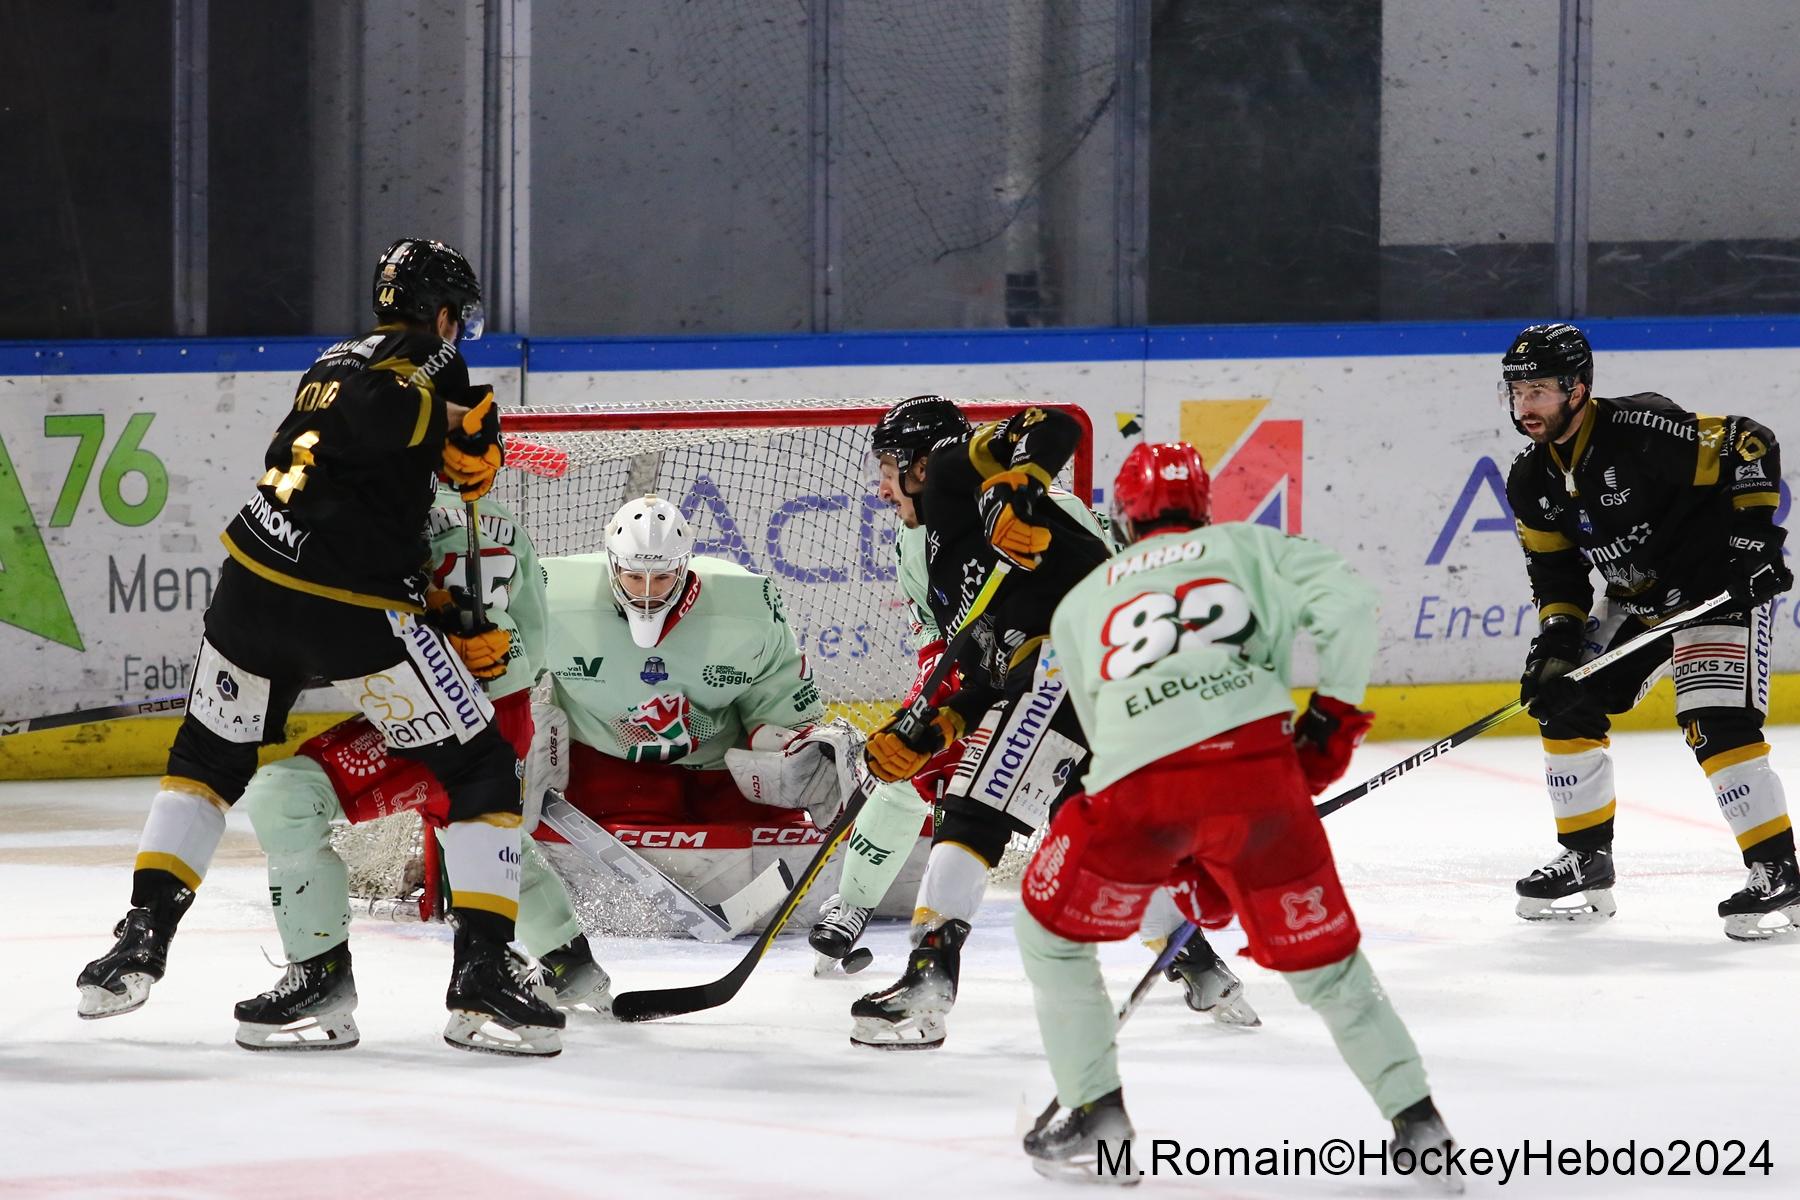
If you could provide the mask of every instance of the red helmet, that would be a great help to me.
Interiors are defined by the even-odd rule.
[[[1126,457],[1114,481],[1111,508],[1116,527],[1128,543],[1142,536],[1138,531],[1149,525],[1171,522],[1204,525],[1210,521],[1210,479],[1197,451],[1187,442],[1161,443],[1144,442],[1135,446]]]

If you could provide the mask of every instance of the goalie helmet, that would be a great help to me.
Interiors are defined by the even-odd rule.
[[[901,401],[890,408],[876,425],[871,437],[871,453],[878,457],[892,455],[902,476],[909,470],[913,462],[941,442],[968,437],[972,427],[967,419],[953,402],[939,395],[918,395]]]
[[[1127,455],[1113,483],[1111,510],[1116,530],[1127,544],[1149,535],[1156,526],[1164,524],[1204,525],[1210,523],[1210,478],[1196,450],[1188,442],[1164,443],[1143,442],[1135,446]]]
[[[480,285],[471,264],[460,252],[440,241],[417,238],[401,238],[388,247],[377,264],[372,286],[373,305],[378,319],[385,321],[397,319],[435,323],[437,310],[448,306],[461,324],[460,340],[477,341],[485,328]]]
[[[651,494],[625,504],[608,523],[605,542],[614,599],[626,617],[635,644],[647,648],[658,644],[669,616],[688,584],[688,564],[692,557],[695,539],[692,526],[673,503]],[[628,590],[621,581],[621,573],[653,574],[674,573],[674,583],[661,595],[636,594]]]

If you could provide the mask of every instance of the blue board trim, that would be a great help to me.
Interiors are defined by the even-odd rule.
[[[472,368],[524,365],[534,372],[681,371],[860,366],[895,366],[1437,355],[1500,355],[1525,319],[1475,322],[1400,322],[1328,325],[1244,325],[1101,329],[887,332],[819,335],[640,338],[550,338],[490,337],[464,347]],[[269,339],[127,340],[0,342],[0,376],[201,373],[305,370],[330,338],[273,338]],[[1800,316],[1600,319],[1582,323],[1598,352],[1800,348]]]

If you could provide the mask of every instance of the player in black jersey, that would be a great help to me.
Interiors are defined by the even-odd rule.
[[[327,348],[304,376],[268,450],[258,487],[221,536],[228,554],[207,612],[187,709],[139,843],[130,909],[115,931],[117,944],[78,977],[81,1017],[110,1016],[138,1008],[164,972],[168,946],[221,840],[226,814],[256,770],[258,745],[282,741],[285,719],[303,685],[331,681],[384,735],[393,752],[419,760],[439,778],[450,798],[450,822],[440,833],[457,926],[446,1039],[462,1048],[554,1055],[564,1019],[514,979],[507,956],[517,912],[521,802],[517,756],[493,723],[493,710],[461,657],[506,635],[470,624],[446,635],[424,619],[425,523],[440,473],[472,501],[486,492],[504,458],[491,386],[471,387],[458,342],[481,334],[480,287],[465,257],[441,242],[410,238],[393,243],[378,262],[372,288],[377,328]]]
[[[1784,530],[1775,523],[1781,477],[1779,449],[1773,432],[1749,417],[1697,415],[1652,392],[1613,399],[1593,396],[1593,352],[1583,333],[1567,323],[1525,328],[1502,359],[1502,395],[1515,426],[1533,442],[1512,464],[1507,485],[1541,622],[1522,679],[1521,697],[1541,723],[1549,788],[1562,854],[1518,882],[1518,914],[1529,920],[1602,918],[1612,915],[1614,786],[1607,750],[1608,714],[1630,710],[1660,675],[1673,668],[1677,717],[1751,871],[1747,885],[1718,906],[1728,937],[1751,941],[1793,931],[1800,916],[1800,872],[1784,793],[1763,738],[1770,675],[1771,599],[1794,585],[1783,555]],[[1728,604],[1580,683],[1562,678],[1581,662],[1650,629],[1685,607],[1728,590]],[[1596,605],[1590,573],[1599,570],[1605,593]]]
[[[905,400],[889,411],[872,435],[872,450],[881,462],[884,491],[926,527],[926,568],[932,617],[947,637],[1002,555],[1014,569],[979,619],[958,663],[960,684],[910,741],[900,736],[894,719],[868,739],[870,771],[886,782],[910,778],[943,750],[961,741],[963,750],[937,809],[933,843],[915,909],[912,954],[899,981],[854,1003],[852,1042],[882,1048],[928,1048],[943,1044],[945,1016],[955,1000],[961,947],[986,889],[987,871],[998,865],[1013,833],[1032,834],[1062,800],[1079,791],[1089,750],[1047,638],[1050,618],[1063,595],[1112,553],[1084,502],[1053,489],[1053,478],[1071,458],[1084,432],[1074,418],[1052,409],[1028,408],[1005,420],[973,430],[954,404],[934,395]],[[1179,970],[1192,1002],[1226,1023],[1256,1024],[1255,1014],[1238,997],[1241,985],[1197,936]]]

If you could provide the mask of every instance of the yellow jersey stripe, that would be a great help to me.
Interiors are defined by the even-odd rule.
[[[1558,834],[1567,834],[1591,828],[1613,818],[1616,810],[1616,800],[1609,800],[1604,806],[1597,810],[1567,818],[1557,818],[1556,823]]]
[[[159,782],[159,789],[174,792],[194,795],[206,800],[222,811],[229,811],[230,803],[222,798],[217,792],[204,782],[183,776],[164,775]]]
[[[197,890],[201,884],[201,876],[176,856],[158,852],[139,852],[136,857],[134,870],[161,870],[173,875],[191,890]]]
[[[1772,749],[1766,741],[1752,744],[1735,748],[1706,758],[1700,764],[1703,770],[1709,777],[1730,767],[1768,755]]]
[[[1724,435],[1724,417],[1700,415],[1696,417],[1698,429],[1698,440],[1695,464],[1694,487],[1706,487],[1716,485],[1719,478],[1721,453]]]
[[[1574,548],[1574,543],[1562,533],[1556,531],[1535,529],[1526,525],[1521,521],[1515,521],[1520,542],[1528,552],[1539,553],[1549,553]]]
[[[1774,491],[1741,494],[1733,497],[1732,502],[1734,508],[1741,509],[1756,507],[1776,507],[1779,503],[1779,493]]]
[[[1746,850],[1760,842],[1777,835],[1791,828],[1791,817],[1785,813],[1736,836],[1740,850]]]
[[[472,909],[492,913],[516,922],[519,905],[516,899],[483,892],[462,891],[453,889],[451,907]]]
[[[221,539],[232,558],[248,570],[269,582],[285,588],[356,606],[418,614],[426,611],[420,605],[362,593],[303,580],[262,564],[242,552],[226,533],[221,533]]]
[[[1564,739],[1555,739],[1545,738],[1541,740],[1546,754],[1574,755],[1597,749],[1603,749],[1610,745],[1609,738],[1593,739],[1582,738]]]

